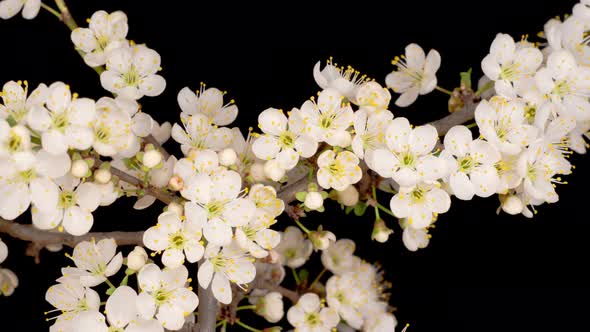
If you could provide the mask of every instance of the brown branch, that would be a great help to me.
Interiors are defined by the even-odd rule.
[[[463,124],[474,119],[474,112],[476,107],[480,100],[479,97],[472,93],[473,94],[468,94],[463,97],[464,105],[462,109],[456,112],[452,113],[447,116],[443,118],[429,123],[434,126],[437,130],[439,136],[443,136],[454,126]]]
[[[47,231],[38,229],[32,225],[25,225],[10,221],[5,220],[0,218],[0,233],[4,233],[21,240],[32,242],[39,246],[44,246],[54,244],[63,244],[73,248],[78,243],[84,241],[88,241],[92,239],[98,240],[106,238],[113,238],[118,245],[142,245],[143,232],[99,232],[89,233],[82,236],[74,236],[64,232]]]
[[[168,193],[158,188],[149,185],[144,187],[143,181],[121,170],[111,166],[110,170],[111,174],[115,176],[120,179],[120,180],[137,187],[145,190],[148,195],[152,196],[166,204],[169,204],[174,201],[177,200],[177,196]]]

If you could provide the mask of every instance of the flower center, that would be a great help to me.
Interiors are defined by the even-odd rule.
[[[171,300],[172,294],[172,293],[163,289],[158,289],[153,295],[153,297],[157,305],[160,305],[166,303]]]
[[[252,240],[254,239],[257,232],[256,229],[247,225],[246,226],[242,226],[242,230],[248,239]]]
[[[279,145],[283,148],[291,148],[293,147],[295,142],[295,138],[293,134],[289,131],[284,131],[279,137]]]
[[[511,64],[502,67],[500,75],[500,78],[504,80],[512,81],[518,74],[519,73],[517,69],[518,65],[519,64]]]
[[[22,141],[22,137],[13,131],[11,130],[10,136],[7,143],[8,149],[11,152],[16,152],[20,150],[21,150]]]
[[[108,40],[107,36],[102,35],[97,38],[97,41],[99,50],[100,50],[104,51],[108,45]]]
[[[104,125],[95,128],[95,140],[99,142],[104,144],[108,144],[109,141],[111,136],[111,131],[109,127]]]
[[[415,190],[411,192],[411,198],[413,203],[416,204],[420,204],[424,202],[425,200],[425,192],[424,190],[420,188],[416,188]]]
[[[564,80],[556,82],[555,86],[553,90],[553,93],[557,95],[562,97],[570,93],[571,89],[570,85],[567,80]]]
[[[225,204],[224,202],[220,201],[213,201],[206,205],[205,208],[208,212],[208,215],[209,219],[217,217],[221,215],[223,211]]]
[[[136,69],[132,66],[131,66],[130,70],[127,72],[123,74],[123,80],[126,84],[126,85],[134,87],[138,85],[140,81],[140,77],[139,74]]]
[[[468,155],[459,159],[458,160],[459,170],[462,172],[467,173],[471,170],[474,164],[473,159],[471,158],[472,157]]]
[[[186,240],[184,236],[181,231],[174,233],[169,236],[169,241],[171,249],[172,248],[179,249],[183,250]]]
[[[536,180],[537,176],[537,171],[533,164],[528,164],[527,166],[527,170],[526,175],[530,180],[534,182]]]
[[[66,112],[62,112],[53,115],[51,125],[52,128],[61,132],[62,133],[64,133],[68,123]]]
[[[402,166],[405,167],[414,167],[416,162],[416,158],[414,154],[409,151],[405,151],[401,156],[400,161]]]
[[[220,254],[218,254],[218,255],[212,258],[211,258],[210,262],[213,264],[215,272],[216,271],[218,271],[224,269],[227,263],[228,259]]]
[[[323,114],[320,119],[320,127],[326,129],[330,128],[332,125],[334,120],[332,115],[330,114],[323,115],[325,114]]]
[[[296,257],[296,253],[297,253],[296,249],[292,248],[285,250],[285,256],[287,259],[291,259]]]
[[[340,175],[343,171],[344,167],[343,166],[340,162],[336,161],[335,161],[329,165],[328,168],[329,171],[331,175],[336,176]]]
[[[314,312],[312,313],[307,313],[305,319],[306,323],[310,326],[312,327],[315,326],[320,325],[320,318],[318,313]]]
[[[59,196],[58,206],[63,209],[66,209],[75,205],[75,196],[74,192],[70,191],[63,191]]]
[[[34,169],[30,169],[23,171],[19,172],[19,176],[22,182],[26,183],[30,183],[32,180],[36,178],[36,173]]]

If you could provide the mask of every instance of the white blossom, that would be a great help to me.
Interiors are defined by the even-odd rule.
[[[203,215],[200,220],[193,213],[183,221],[176,212],[168,211],[159,215],[157,225],[149,228],[144,234],[143,241],[146,247],[157,252],[163,251],[162,256],[162,261],[165,266],[169,268],[176,268],[184,263],[185,256],[189,262],[194,263],[201,259],[204,252],[204,248],[200,241],[201,240],[204,217]]]
[[[213,125],[206,115],[199,113],[189,115],[185,113],[181,113],[181,120],[185,129],[183,130],[178,124],[174,124],[171,134],[172,138],[177,142],[181,144],[181,150],[185,155],[189,155],[191,149],[196,150],[203,150],[210,149],[216,151],[220,151],[229,146],[233,138],[233,134],[230,129],[223,127],[219,128]]]
[[[543,60],[543,56],[540,50],[535,47],[516,44],[511,36],[499,33],[495,38],[490,47],[490,53],[481,61],[482,69],[486,76],[495,82],[495,90],[500,96],[515,98],[515,90],[513,84],[515,84],[524,77],[532,76],[540,66]]]
[[[390,202],[390,209],[397,218],[407,218],[407,223],[409,227],[416,229],[427,227],[432,223],[436,215],[447,212],[450,206],[450,199],[449,194],[435,185],[425,184],[420,184],[413,187],[401,187],[399,192],[393,196]]]
[[[430,93],[437,85],[436,73],[440,66],[441,60],[440,55],[436,50],[432,50],[426,55],[421,47],[416,44],[410,44],[405,49],[405,56],[397,57],[392,62],[398,69],[387,75],[385,80],[388,87],[397,93],[401,94],[396,101],[395,104],[400,107],[405,107],[410,105],[417,99],[418,95],[424,95]]]
[[[36,17],[40,11],[41,5],[41,0],[4,0],[0,2],[0,18],[5,19],[9,19],[13,17],[22,10],[22,14],[23,18],[30,20]]]
[[[324,267],[328,270],[336,275],[339,275],[352,270],[360,264],[360,259],[356,256],[352,255],[356,247],[354,241],[347,239],[340,239],[324,250],[321,255],[321,260]]]
[[[326,66],[321,70],[321,61],[318,61],[315,65],[313,71],[313,75],[316,82],[321,89],[334,89],[351,101],[354,100],[356,94],[361,84],[367,80],[366,76],[362,74],[350,66],[345,67],[338,67],[337,64],[333,64],[331,57],[327,62]]]
[[[391,177],[401,186],[412,186],[422,181],[434,181],[440,178],[446,174],[446,168],[443,160],[432,155],[432,151],[435,147],[438,140],[438,135],[436,129],[430,125],[419,126],[414,128],[411,127],[409,121],[405,118],[395,118],[387,128],[385,139],[387,145],[386,149],[380,148],[374,151],[372,155],[372,161],[368,164],[378,173],[383,177],[387,178]]]
[[[62,268],[62,273],[65,279],[72,278],[79,280],[80,284],[86,287],[94,287],[104,282],[109,277],[118,272],[122,265],[123,259],[121,252],[116,253],[116,244],[114,239],[110,238],[108,239],[103,239],[97,242],[93,241],[85,241],[78,243],[74,249],[73,254],[70,258],[74,261],[76,267],[70,267]]]
[[[343,96],[335,89],[328,88],[320,93],[318,97],[317,103],[310,99],[304,103],[301,108],[301,113],[303,117],[303,122],[307,124],[306,130],[311,137],[318,141],[327,143],[334,146],[347,147],[340,144],[350,139],[350,134],[347,130],[353,122],[353,111],[349,104],[343,101]]]
[[[355,104],[359,106],[359,110],[363,110],[369,114],[372,114],[376,112],[386,110],[388,107],[391,99],[391,95],[388,89],[383,87],[378,83],[374,81],[369,81],[362,84],[359,88],[353,101]]]
[[[407,227],[407,224],[403,231],[402,238],[403,243],[408,250],[413,251],[427,247],[429,243],[430,237],[426,228],[419,228]],[[408,223],[406,219],[404,219],[404,223]]]
[[[364,109],[361,109],[354,113],[354,126],[355,134],[352,140],[351,145],[353,151],[359,158],[364,159],[369,164],[372,160],[372,153],[377,149],[382,148],[386,148],[385,139],[385,132],[393,118],[393,114],[387,110],[383,111],[380,110],[370,113]]]
[[[456,126],[451,128],[445,136],[444,140],[445,150],[441,153],[448,162],[450,174],[449,179],[449,183],[454,195],[458,198],[464,200],[470,200],[475,195],[482,197],[488,197],[496,193],[498,186],[500,180],[495,165],[501,159],[501,155],[492,145],[485,141],[479,139],[473,140],[471,131],[466,126]]]
[[[256,270],[253,262],[254,260],[244,253],[240,248],[233,244],[222,248],[209,244],[205,251],[205,262],[199,267],[198,274],[198,279],[200,286],[206,289],[211,285],[211,290],[216,299],[224,304],[229,304],[232,299],[232,292],[230,282],[234,283],[241,287],[254,280],[256,274]]]
[[[185,321],[185,317],[191,314],[195,310],[199,303],[198,297],[191,289],[186,287],[188,276],[188,272],[185,266],[181,265],[174,269],[166,269],[162,270],[154,264],[147,264],[138,272],[138,284],[141,290],[136,300],[137,308],[140,316],[144,319],[149,320],[155,317],[163,327],[169,330],[179,330],[183,325]]]
[[[8,269],[0,268],[0,295],[5,296],[9,296],[13,294],[15,290],[19,283],[19,281],[15,273]]]
[[[45,84],[41,84],[32,92],[27,97],[28,91],[28,81],[20,82],[10,81],[4,84],[1,94],[4,105],[0,104],[0,118],[5,119],[8,121],[13,121],[17,124],[26,124],[27,116],[29,112],[32,108],[42,106],[46,101],[48,94],[48,88]]]
[[[84,52],[83,58],[86,64],[91,67],[97,67],[105,64],[111,52],[116,49],[127,46],[126,38],[128,30],[127,15],[121,11],[116,11],[110,14],[102,10],[94,13],[90,18],[88,28],[77,28],[72,31],[71,35],[71,39],[76,48]]]
[[[289,323],[295,327],[297,331],[304,332],[330,332],[338,325],[340,318],[336,310],[330,307],[322,307],[318,296],[314,293],[306,293],[300,297],[298,302],[287,311],[287,318]]]
[[[318,183],[322,188],[327,189],[333,188],[338,191],[346,189],[349,185],[357,183],[362,178],[362,171],[359,165],[359,160],[356,155],[348,151],[344,151],[336,153],[334,150],[328,150],[321,153],[317,161],[318,169],[317,177]]]
[[[299,228],[289,225],[281,235],[281,241],[275,250],[279,255],[281,264],[294,268],[301,267],[309,258],[313,250],[313,247],[310,240],[304,238],[303,234]]]
[[[100,306],[100,298],[97,292],[80,284],[79,280],[72,278],[62,278],[59,283],[50,287],[47,291],[45,297],[46,301],[53,305],[56,309],[49,312],[57,311],[61,314],[56,317],[56,321],[50,329],[50,331],[70,330],[75,319],[78,315],[86,311],[98,311]]]
[[[166,82],[162,76],[155,74],[160,68],[160,56],[157,52],[142,45],[136,45],[129,47],[124,47],[113,50],[108,56],[106,62],[106,69],[100,76],[100,80],[104,89],[118,95],[137,100],[144,96],[148,96],[153,97],[161,94],[165,88]]]
[[[282,169],[289,170],[295,167],[299,161],[300,156],[304,158],[308,158],[314,155],[318,147],[318,143],[315,139],[304,133],[305,127],[302,112],[296,109],[292,110],[287,118],[280,109],[269,108],[261,113],[258,118],[259,126],[264,133],[253,142],[252,150],[257,157],[264,160],[277,160]]]
[[[183,88],[179,93],[177,98],[180,107],[183,113],[189,115],[193,115],[199,113],[205,115],[214,125],[221,126],[226,126],[232,123],[236,118],[238,114],[238,108],[232,99],[228,104],[224,104],[223,99],[224,93],[216,88],[209,88],[205,89],[205,85],[201,84],[200,90],[198,90],[196,94],[187,87]]]

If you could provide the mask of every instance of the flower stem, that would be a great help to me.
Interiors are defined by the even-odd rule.
[[[449,90],[443,88],[439,86],[436,86],[435,89],[446,94],[452,96],[452,92]]]
[[[257,306],[255,305],[242,305],[244,306],[240,306],[236,308],[236,311],[244,310],[248,310],[252,309],[252,310],[256,309]]]
[[[386,213],[391,216],[395,217],[395,215],[391,212],[392,211],[381,204],[377,202],[376,201],[376,206],[382,211]]]
[[[262,330],[257,329],[250,326],[244,323],[239,320],[236,320],[236,323],[240,326],[249,331],[256,332],[262,332]]]
[[[477,123],[473,122],[475,123],[472,123],[465,126],[470,129],[476,127],[477,125]]]
[[[298,219],[293,219],[298,226],[307,234],[311,233],[310,232],[310,230],[305,227]]]
[[[374,205],[375,213],[377,219],[380,219],[379,207],[378,206],[377,195],[375,186],[372,186],[372,190],[373,200],[374,200],[376,204]]]
[[[321,272],[318,275],[312,282],[309,286],[308,288],[310,289],[314,288],[313,287],[321,278],[327,271],[326,267],[325,269],[324,267]]]
[[[491,81],[487,83],[482,87],[475,92],[476,97],[477,96],[481,95],[481,94],[494,86],[494,81]]]
[[[225,319],[220,321],[215,325],[216,328],[221,326],[222,325],[227,323],[227,320]]]
[[[299,277],[295,268],[291,268],[292,273],[295,280],[297,286],[300,285],[301,281],[300,281]]]
[[[56,10],[49,6],[44,3],[41,3],[41,7],[50,13],[55,16],[59,19],[61,20],[61,14]]]
[[[115,287],[114,285],[112,282],[111,283],[109,279],[105,279],[105,281],[110,288],[116,289],[116,285]]]

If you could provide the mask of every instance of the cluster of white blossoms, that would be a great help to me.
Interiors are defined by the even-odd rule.
[[[231,125],[239,114],[234,100],[225,98],[226,92],[201,84],[196,92],[187,87],[178,92],[181,124],[158,123],[142,110],[139,99],[162,94],[167,82],[159,75],[161,59],[156,51],[127,39],[129,29],[126,13],[98,11],[88,20],[88,28],[70,22],[71,40],[87,64],[100,74],[101,85],[114,96],[94,100],[77,96],[66,83],[40,84],[30,93],[28,83],[10,81],[2,87],[0,109],[0,217],[3,224],[16,219],[30,207],[33,227],[50,232],[66,232],[77,237],[89,233],[95,221],[92,212],[124,195],[139,198],[133,208],[144,209],[159,200],[168,205],[141,237],[144,247],[161,256],[162,270],[139,245],[125,259],[112,238],[80,242],[70,257],[76,266],[63,268],[61,276],[45,297],[57,309],[52,331],[104,331],[155,332],[180,329],[194,318],[199,299],[190,286],[188,263],[198,263],[197,282],[225,306],[217,317],[220,325],[237,324],[256,331],[235,317],[239,300],[248,293],[252,311],[274,324],[286,317],[296,331],[328,332],[333,330],[394,331],[397,322],[388,305],[387,287],[379,269],[354,255],[355,243],[320,227],[311,231],[301,222],[306,213],[324,212],[325,199],[337,201],[345,211],[361,217],[370,206],[376,211],[372,239],[384,243],[392,233],[379,211],[395,216],[403,230],[402,241],[409,251],[427,247],[433,222],[450,208],[452,195],[461,200],[498,195],[503,212],[532,217],[535,206],[558,201],[555,185],[574,168],[567,159],[572,150],[585,154],[590,127],[590,42],[590,0],[582,0],[566,20],[552,19],[545,26],[546,44],[533,43],[498,33],[481,65],[489,84],[476,93],[475,124],[453,126],[443,137],[434,124],[414,125],[390,111],[391,90],[400,95],[394,104],[402,108],[435,89],[457,96],[437,85],[436,73],[442,61],[439,52],[411,44],[392,62],[396,69],[385,78],[386,88],[350,67],[317,63],[312,73],[322,91],[289,112],[270,107],[258,114],[258,133],[250,128],[247,136]],[[0,18],[7,19],[21,12],[27,20],[36,16],[41,6],[40,0],[1,0]],[[0,295],[11,295],[19,281],[10,270],[0,268]],[[325,270],[308,284],[309,272],[302,267],[319,249]],[[297,288],[294,292],[279,286],[285,277],[284,266],[292,269]],[[180,147],[182,158],[169,155],[161,146],[171,137]],[[272,229],[285,210],[297,226],[282,227],[283,233]],[[62,15],[47,5],[42,7],[67,22],[71,17],[63,1],[56,1]],[[380,204],[376,192],[391,194],[389,208]],[[92,288],[108,285],[106,303]],[[119,285],[112,284],[123,264],[128,266]],[[0,240],[0,264],[5,260],[8,248]],[[127,284],[131,276],[137,276],[136,290]],[[294,306],[286,309],[282,297],[288,297]],[[327,270],[332,274],[323,285],[321,280]]]
[[[119,286],[115,286],[108,278],[114,278],[122,266],[124,260],[121,252],[116,253],[117,248],[114,239],[104,239],[97,242],[93,240],[81,242],[75,247],[71,258],[76,267],[62,268],[62,277],[56,279],[58,283],[47,290],[46,300],[57,309],[46,312],[46,314],[59,313],[49,320],[55,320],[50,331],[97,331],[160,332],[180,329],[198,305],[198,298],[189,285],[188,270],[183,266],[161,270],[158,266],[148,261],[147,253],[140,247],[136,247],[126,258],[128,268]],[[109,287],[107,301],[101,303],[100,294],[92,288],[101,286],[105,282]],[[139,292],[127,285],[128,279],[136,274]],[[104,304],[104,310],[99,309]]]
[[[0,267],[0,295],[5,296],[9,296],[13,293],[19,282],[17,276],[11,270]],[[8,255],[8,248],[6,244],[0,239],[0,264],[2,264],[6,259]]]

